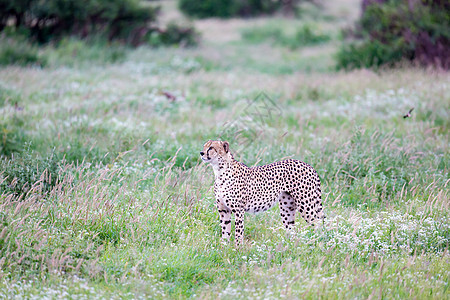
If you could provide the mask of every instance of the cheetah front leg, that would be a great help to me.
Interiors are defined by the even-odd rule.
[[[222,231],[222,241],[228,242],[230,238],[231,234],[231,210],[227,207],[221,203],[218,203],[218,211],[220,218],[220,224]]]
[[[238,246],[243,242],[244,224],[244,210],[236,210],[235,213],[235,242],[236,246]]]

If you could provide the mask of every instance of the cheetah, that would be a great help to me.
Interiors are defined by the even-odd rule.
[[[303,162],[292,159],[285,160],[261,166],[249,167],[242,163],[235,160],[229,149],[229,143],[225,141],[209,141],[205,143],[200,155],[203,161],[212,165],[215,177],[214,190],[222,231],[222,239],[228,241],[231,235],[231,214],[235,213],[235,242],[237,247],[243,242],[244,222],[244,212],[256,213],[266,211],[275,205],[278,200],[280,207],[280,212],[284,227],[289,230],[294,226],[296,210],[300,213],[307,223],[312,224],[316,220],[325,218],[323,211],[321,199],[320,179],[316,171],[309,165]]]

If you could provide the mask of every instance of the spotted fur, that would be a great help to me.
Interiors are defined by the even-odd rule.
[[[235,160],[229,150],[229,142],[209,140],[204,146],[200,153],[202,160],[211,164],[215,175],[214,191],[222,229],[222,238],[229,240],[231,233],[231,214],[235,213],[235,224],[236,246],[242,242],[244,229],[244,212],[251,212],[256,213],[268,210],[278,202],[280,206],[281,218],[286,229],[290,229],[294,226],[296,210],[300,213],[307,223],[312,224],[315,220],[324,218],[321,197],[320,180],[315,170],[309,165],[303,162],[291,159],[251,168],[242,163]]]

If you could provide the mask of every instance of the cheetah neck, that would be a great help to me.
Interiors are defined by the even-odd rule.
[[[213,168],[216,180],[218,178],[224,173],[230,170],[231,169],[236,169],[241,168],[246,165],[244,165],[237,161],[233,158],[229,159],[231,160],[223,161],[221,161],[216,164],[213,165]]]

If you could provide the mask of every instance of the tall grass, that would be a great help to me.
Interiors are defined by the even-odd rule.
[[[24,76],[41,82],[35,86],[21,86],[28,134],[36,141],[47,139],[47,145],[62,145],[74,136],[89,137],[97,143],[85,146],[106,152],[63,161],[62,157],[71,157],[69,149],[55,147],[58,168],[19,163],[29,152],[9,158],[1,173],[1,292],[4,297],[19,294],[24,297],[67,294],[94,297],[204,297],[208,298],[351,297],[389,296],[431,298],[442,298],[446,293],[449,230],[448,173],[448,138],[445,128],[434,126],[439,111],[424,120],[421,107],[436,109],[445,105],[445,73],[431,80],[421,79],[421,89],[401,83],[403,91],[392,90],[391,74],[385,73],[378,83],[356,81],[362,88],[348,87],[340,75],[314,97],[295,101],[285,94],[277,96],[269,90],[268,95],[277,98],[283,118],[267,118],[262,125],[254,120],[246,124],[254,127],[260,135],[240,153],[240,158],[249,165],[266,163],[288,157],[301,159],[313,165],[321,176],[327,222],[321,227],[312,230],[298,217],[295,231],[288,235],[282,228],[278,208],[264,214],[246,216],[245,245],[239,249],[219,243],[220,229],[217,222],[212,189],[213,176],[211,171],[199,161],[197,152],[203,141],[216,136],[227,119],[241,118],[240,111],[231,111],[233,103],[222,101],[212,113],[210,106],[198,106],[194,95],[182,91],[172,105],[163,94],[151,92],[145,82],[134,86],[132,94],[122,98],[132,86],[124,85],[116,97],[106,88],[112,80],[108,77],[95,85],[86,83],[67,90],[71,77],[55,86],[65,98],[80,102],[75,110],[48,110],[54,98],[48,103],[25,98],[33,89],[48,85],[47,80],[25,70]],[[395,107],[409,107],[401,101],[412,101],[417,114],[410,119],[402,119],[402,111],[389,113]],[[20,193],[10,191],[11,183],[30,182]],[[399,73],[410,78],[422,78],[422,71],[408,70]],[[161,116],[153,109],[164,102],[166,112]],[[55,126],[62,119],[67,137]],[[36,177],[24,177],[28,165]],[[89,93],[97,93],[95,102],[89,101]],[[231,144],[237,150],[239,141],[231,139]],[[211,92],[220,94],[220,87],[213,87]],[[16,75],[2,73],[4,80]],[[429,103],[419,102],[423,98],[434,99]],[[42,111],[47,111],[46,120],[41,119]],[[305,85],[311,85],[316,79],[308,79]],[[173,83],[182,87],[184,79]],[[43,153],[45,146],[34,147]],[[11,172],[12,163],[18,172]]]

